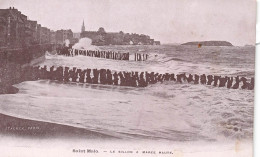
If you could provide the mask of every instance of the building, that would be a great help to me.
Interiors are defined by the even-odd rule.
[[[27,16],[21,14],[21,12],[14,8],[9,7],[11,8],[7,9],[0,9],[0,22],[1,20],[0,27],[0,36],[1,34],[0,41],[0,45],[3,46],[8,46],[12,45],[16,47],[26,44],[24,43],[27,41],[23,40],[25,37],[25,27],[29,26],[27,25],[26,24],[27,20]]]
[[[81,33],[84,32],[85,32],[85,28],[84,21],[83,19],[82,29],[81,27]]]
[[[37,43],[40,44],[41,42],[41,24],[37,24],[37,30],[36,34],[37,38],[35,39],[37,39]]]
[[[57,43],[56,42],[56,32],[51,30],[50,35],[51,33],[50,37],[51,36],[50,42],[53,44]]]
[[[45,44],[50,43],[51,38],[51,34],[50,29],[49,29],[46,27],[41,27],[40,30],[41,28],[40,33],[40,44]]]
[[[99,28],[98,31],[85,31],[85,29],[84,20],[81,29],[80,38],[89,38],[92,40],[92,44],[95,45],[101,46],[102,45],[131,45],[129,44],[138,45],[153,45],[155,44],[154,39],[151,39],[150,36],[142,34],[141,35],[134,33],[131,34],[122,32],[123,31],[117,32],[106,32],[104,28],[102,27]],[[156,42],[156,44],[161,44],[158,42]]]
[[[56,43],[61,44],[63,44],[67,38],[68,39],[71,41],[73,37],[73,33],[71,29],[67,30],[62,30],[64,29],[60,30],[57,30],[56,33]]]
[[[73,33],[73,38],[81,39],[80,38],[80,33]]]
[[[154,45],[160,45],[160,41],[154,41]]]
[[[83,31],[85,32],[81,32],[80,37],[81,38],[90,38],[92,40],[92,44],[97,45],[102,45],[104,41],[104,36],[98,32],[96,31]]]
[[[36,23],[38,22],[36,21],[28,20],[26,15],[24,15],[19,11],[13,7],[11,7],[7,9],[0,9],[0,47],[24,47],[36,44],[46,43],[50,43],[50,31],[49,29],[45,27],[41,27],[41,25]]]
[[[34,21],[28,20],[27,23],[26,31],[28,43],[30,45],[36,44],[38,43],[37,40],[38,42],[37,37],[37,21]]]

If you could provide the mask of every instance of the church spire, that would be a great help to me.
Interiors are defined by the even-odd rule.
[[[84,32],[85,30],[84,20],[83,19],[82,29],[81,27],[81,32]]]

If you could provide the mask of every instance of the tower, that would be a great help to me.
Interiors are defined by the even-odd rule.
[[[82,29],[81,27],[81,32],[84,32],[85,30],[84,21],[83,19]]]

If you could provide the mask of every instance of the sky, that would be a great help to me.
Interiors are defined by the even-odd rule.
[[[254,44],[256,39],[255,31],[256,27],[256,0],[0,0],[0,8],[3,9],[11,7],[15,7],[24,14],[31,20],[35,20],[42,25],[54,30],[63,29],[72,29],[73,32],[80,32],[82,23],[84,18],[86,31],[96,31],[99,27],[103,27],[108,32],[119,32],[145,34],[156,40],[158,40],[162,43],[182,43],[192,41],[221,40],[228,41],[235,45]]]

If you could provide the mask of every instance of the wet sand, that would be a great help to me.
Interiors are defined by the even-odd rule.
[[[64,125],[38,121],[25,119],[18,118],[2,114],[0,114],[0,133],[3,136],[9,135],[10,136],[15,136],[33,138],[38,138],[42,139],[49,138],[75,138],[96,139],[115,139],[114,137],[100,133],[99,133],[92,131],[87,130],[80,128],[69,126]]]

